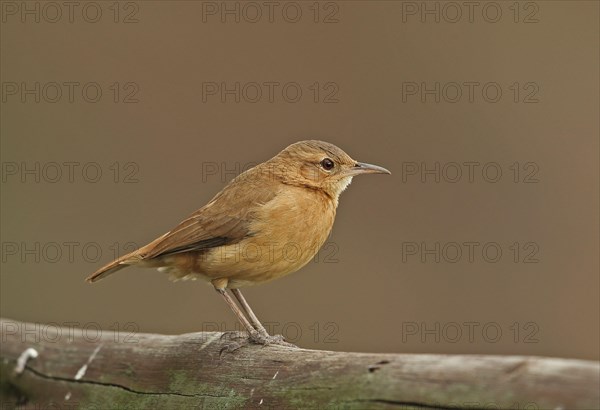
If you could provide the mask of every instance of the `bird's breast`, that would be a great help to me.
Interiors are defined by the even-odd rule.
[[[285,187],[273,200],[259,206],[253,213],[253,219],[250,225],[250,235],[239,243],[216,248],[207,253],[202,269],[208,276],[228,277],[232,287],[241,286],[272,280],[298,270],[312,260],[329,235],[335,218],[335,202],[320,192],[303,188]]]

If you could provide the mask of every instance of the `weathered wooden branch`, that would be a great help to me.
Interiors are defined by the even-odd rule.
[[[0,319],[1,331],[0,396],[3,410],[19,406],[26,408],[198,408],[328,408],[475,409],[600,409],[600,362],[536,357],[507,356],[351,353],[297,349],[278,346],[246,346],[232,353],[221,352],[230,340],[221,333],[196,333],[171,336],[148,334],[130,335],[112,332],[82,332],[71,329]]]

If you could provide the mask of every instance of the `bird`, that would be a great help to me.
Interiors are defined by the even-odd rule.
[[[300,269],[312,259],[329,236],[333,226],[340,195],[350,184],[355,176],[365,174],[392,174],[386,168],[356,161],[335,145],[320,140],[306,140],[291,144],[272,158],[253,167],[235,177],[211,200],[170,231],[146,245],[107,264],[86,278],[86,282],[96,282],[128,266],[149,267],[167,273],[172,280],[202,279],[210,283],[225,301],[247,332],[246,341],[261,345],[276,344],[291,345],[280,335],[270,335],[252,310],[239,288],[263,283],[280,278]],[[228,291],[236,298],[237,304]]]

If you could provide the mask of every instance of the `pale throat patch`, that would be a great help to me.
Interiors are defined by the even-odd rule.
[[[351,184],[353,176],[350,176],[348,177],[347,177],[340,179],[339,184],[339,190],[337,194],[339,195]]]

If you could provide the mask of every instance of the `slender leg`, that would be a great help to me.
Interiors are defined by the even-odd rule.
[[[276,344],[284,346],[293,347],[298,347],[293,344],[289,343],[285,341],[283,335],[277,335],[271,336],[260,322],[257,317],[252,310],[239,289],[230,289],[242,307],[254,327],[258,332],[259,335],[270,344]]]
[[[224,299],[234,313],[237,317],[240,322],[246,329],[252,338],[255,338],[258,334],[257,330],[256,330],[244,315],[230,295],[226,293],[225,289],[215,289]]]
[[[265,345],[271,344],[275,344],[292,347],[297,347],[284,341],[282,336],[278,336],[273,337],[269,335],[260,323],[239,291],[231,290],[239,301],[246,313],[251,318],[252,324],[248,319],[232,298],[226,291],[227,285],[227,280],[218,279],[211,282],[215,289],[223,298],[240,322],[246,329],[249,334],[249,339],[254,343]],[[244,345],[238,344],[233,346],[227,346],[225,350],[233,351]]]
[[[266,330],[252,310],[239,289],[231,289],[231,291],[238,301],[254,327],[261,335],[269,336]]]

